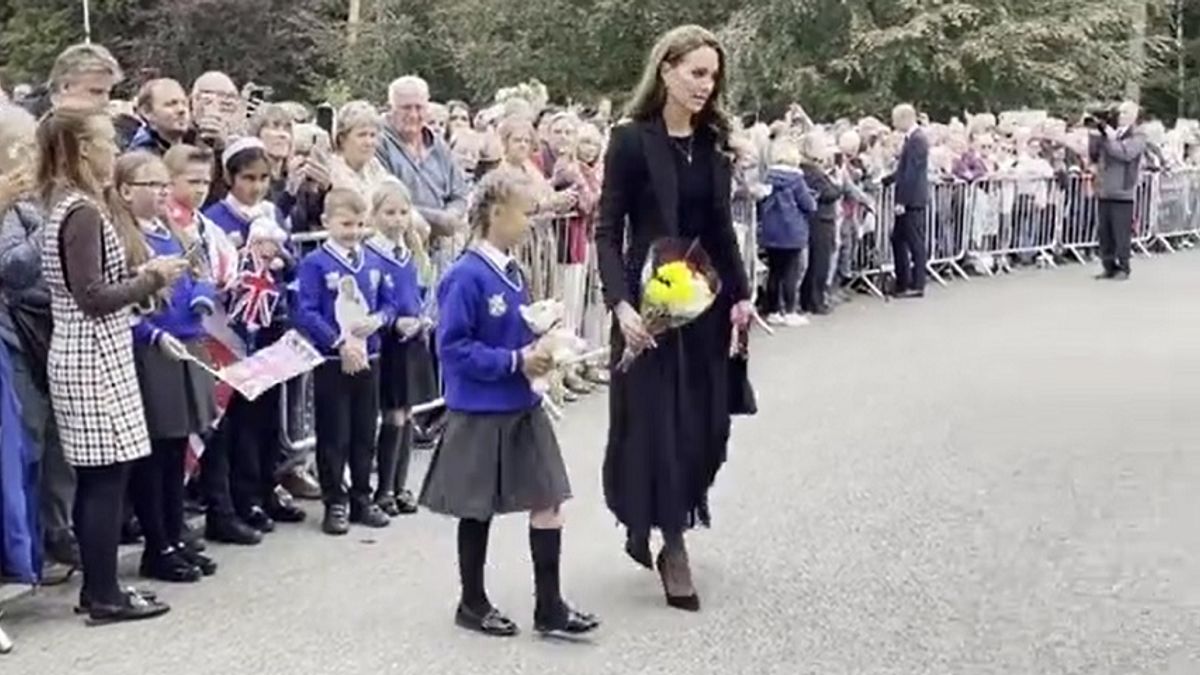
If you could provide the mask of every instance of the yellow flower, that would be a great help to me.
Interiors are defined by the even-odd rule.
[[[693,282],[693,272],[685,262],[677,261],[659,266],[646,286],[644,299],[649,305],[668,309],[681,307],[688,304],[694,299],[695,291],[695,286]]]

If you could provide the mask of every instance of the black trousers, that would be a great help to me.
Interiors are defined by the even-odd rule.
[[[375,453],[377,419],[379,412],[379,371],[377,362],[372,362],[370,370],[353,375],[342,373],[340,361],[328,361],[317,368],[314,373],[316,452],[319,478],[324,502],[328,504],[346,504],[352,499],[360,503],[368,503],[371,498],[371,484],[372,464]],[[344,486],[343,477],[348,464],[351,475],[351,487],[348,494]]]
[[[826,297],[831,261],[836,239],[836,225],[834,221],[823,221],[814,219],[810,223],[810,232],[808,254],[808,263],[800,288],[800,306],[806,312],[815,312],[826,308]]]
[[[1102,200],[1098,204],[1098,237],[1100,254],[1105,271],[1110,273],[1130,271],[1130,266],[1134,203],[1130,201]]]
[[[202,457],[202,478],[209,511],[215,517],[246,516],[253,507],[264,507],[276,485],[276,469],[280,459],[279,438],[281,428],[280,385],[265,392],[255,401],[249,401],[236,392],[230,401],[218,430]]]
[[[143,531],[146,554],[157,554],[182,541],[185,464],[188,438],[175,439],[157,439],[151,441],[152,454],[134,462],[130,484],[134,510]]]
[[[768,313],[782,313],[789,314],[797,311],[797,298],[801,276],[805,267],[805,249],[780,249],[768,248],[766,251],[768,272],[766,284],[766,308]]]
[[[82,596],[96,603],[118,604],[122,598],[117,575],[118,551],[124,514],[124,502],[132,461],[98,467],[76,467],[77,486],[73,514],[75,535],[79,544],[83,570]]]
[[[925,207],[907,207],[904,214],[897,216],[891,238],[895,266],[896,292],[910,291],[923,291],[926,283],[926,274],[927,254],[925,240]]]

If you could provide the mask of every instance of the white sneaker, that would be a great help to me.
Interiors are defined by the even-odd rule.
[[[784,324],[789,327],[801,327],[810,325],[810,321],[807,316],[797,313],[795,314],[790,314],[784,317]]]
[[[780,327],[788,325],[787,320],[782,314],[774,313],[767,316],[767,323],[772,326]]]

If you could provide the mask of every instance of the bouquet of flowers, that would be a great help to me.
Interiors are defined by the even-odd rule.
[[[720,291],[720,280],[709,258],[697,240],[662,238],[652,245],[642,273],[642,295],[639,310],[647,332],[656,337],[670,330],[681,328],[697,318],[710,308]],[[640,353],[627,344],[621,360],[617,365],[618,370],[625,371]]]

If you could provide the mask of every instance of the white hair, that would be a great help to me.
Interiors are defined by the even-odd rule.
[[[415,75],[406,75],[398,78],[389,85],[389,102],[394,102],[401,93],[408,91],[419,93],[427,102],[430,97],[430,92],[428,84],[423,78]]]

